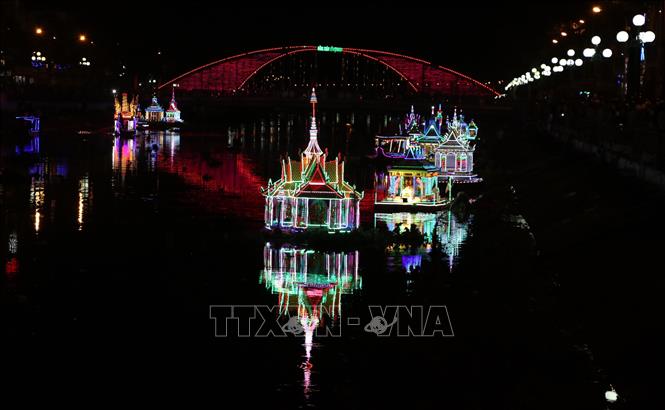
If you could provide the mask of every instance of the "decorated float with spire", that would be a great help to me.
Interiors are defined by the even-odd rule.
[[[458,114],[455,107],[452,118],[444,117],[442,106],[440,103],[437,110],[431,106],[431,114],[428,120],[422,120],[412,106],[411,111],[400,125],[400,134],[393,136],[376,136],[376,159],[387,159],[389,163],[404,159],[411,147],[418,147],[423,159],[435,165],[440,171],[439,178],[446,182],[450,176],[454,182],[478,182],[482,180],[474,171],[474,158],[475,144],[477,140],[478,128],[474,121],[467,124],[462,114]]]
[[[181,118],[181,112],[178,108],[175,97],[175,86],[172,90],[172,96],[168,107],[165,113],[165,122],[168,124],[179,124],[183,122]]]
[[[138,96],[135,95],[130,101],[127,93],[122,93],[120,101],[116,95],[114,101],[115,112],[114,119],[114,134],[133,134],[136,130],[138,122],[141,117],[140,111],[138,107]]]
[[[445,131],[443,128],[443,117],[441,105],[440,103],[438,109],[435,113],[435,107],[431,106],[431,116],[429,120],[424,123],[424,129],[422,133],[413,134],[411,141],[412,144],[421,148],[423,157],[430,162],[434,162],[436,149],[444,142],[443,132]]]
[[[164,109],[159,103],[156,95],[153,95],[151,103],[145,110],[145,119],[148,124],[154,124],[162,122],[164,119]]]
[[[175,87],[174,87],[169,105],[166,110],[160,105],[156,95],[153,95],[150,105],[145,110],[145,120],[141,123],[144,127],[152,129],[160,129],[179,128],[184,122],[181,118],[181,112],[178,107],[175,97]]]
[[[442,178],[452,178],[455,183],[461,183],[478,182],[482,180],[474,171],[474,159],[475,143],[477,139],[478,132],[478,128],[473,120],[468,124],[464,120],[464,115],[457,115],[457,110],[455,109],[452,120],[447,122],[447,131],[443,136],[441,143],[436,146],[433,152],[435,166],[440,169]]]
[[[312,107],[312,114],[309,135],[309,142],[298,161],[287,157],[281,161],[281,178],[275,182],[270,180],[267,187],[260,189],[265,198],[265,226],[269,229],[277,228],[281,229],[298,230],[313,228],[327,229],[329,231],[349,231],[358,227],[360,218],[360,201],[364,194],[344,180],[344,163],[339,156],[327,162],[327,153],[322,150],[318,143],[318,132],[316,122],[316,111],[317,97],[313,88],[310,100]]]

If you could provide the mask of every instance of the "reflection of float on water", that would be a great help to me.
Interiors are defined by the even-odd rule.
[[[311,381],[311,354],[314,332],[324,319],[324,313],[328,314],[333,321],[339,320],[341,316],[342,294],[351,294],[362,287],[362,282],[358,272],[358,252],[319,252],[291,247],[273,248],[268,242],[264,248],[264,267],[260,279],[271,292],[278,295],[279,315],[290,316],[295,312],[298,324],[301,326],[300,333],[304,333],[305,361],[300,365],[303,370],[303,385],[305,395],[309,393]]]
[[[6,278],[11,282],[16,276],[18,272],[19,268],[19,264],[17,256],[18,250],[18,236],[16,231],[12,231],[8,237],[8,250],[7,261],[5,262],[4,271]]]
[[[389,231],[394,231],[399,224],[399,232],[401,233],[414,226],[423,234],[426,249],[430,250],[433,244],[434,240],[433,236],[436,228],[437,239],[443,251],[449,258],[449,266],[452,268],[454,260],[459,254],[460,247],[465,241],[468,235],[468,222],[461,222],[449,210],[441,213],[376,213],[374,217],[374,223],[375,227],[380,223],[385,223]],[[420,267],[422,260],[422,255],[402,255],[402,265],[408,271],[412,271],[416,267]]]
[[[83,230],[84,221],[84,217],[88,211],[90,206],[90,202],[91,196],[89,186],[89,177],[86,173],[79,181],[78,193],[77,214],[77,222],[79,231]]]
[[[306,314],[310,317],[315,314],[320,320],[324,309],[335,319],[341,314],[341,294],[350,294],[361,287],[361,279],[358,274],[358,252],[318,252],[311,250],[290,247],[274,248],[268,242],[264,249],[264,268],[261,279],[269,290],[279,295],[280,314],[285,314],[291,305],[298,305],[298,315]]]
[[[17,155],[26,154],[39,154],[40,150],[40,137],[37,133],[37,135],[31,135],[28,139],[21,142],[15,146],[15,152]]]
[[[114,172],[119,174],[119,185],[124,186],[127,172],[136,171],[136,144],[134,139],[123,139],[117,136],[114,140],[112,155],[112,169]],[[115,177],[112,182],[115,186]]]

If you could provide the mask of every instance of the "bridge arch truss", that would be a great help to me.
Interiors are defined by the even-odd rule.
[[[390,52],[366,49],[319,46],[290,46],[284,47],[262,49],[235,55],[203,65],[176,77],[160,85],[159,90],[176,84],[181,91],[205,91],[226,94],[233,94],[240,90],[255,76],[272,63],[285,57],[300,53],[338,53],[359,56],[380,63],[401,77],[415,93],[438,94],[457,96],[496,96],[500,95],[497,91],[477,80],[447,67],[439,66],[418,58]]]

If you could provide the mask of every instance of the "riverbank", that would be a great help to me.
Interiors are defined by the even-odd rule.
[[[541,275],[552,278],[557,302],[551,307],[570,338],[596,364],[599,382],[612,385],[631,408],[642,408],[655,401],[659,382],[643,371],[664,358],[660,346],[665,331],[659,313],[659,299],[665,289],[665,281],[659,273],[661,247],[658,238],[665,225],[662,209],[665,204],[665,195],[655,187],[636,178],[627,176],[607,164],[592,160],[587,156],[544,136],[515,126],[509,138],[495,148],[496,180],[513,187],[520,206],[534,233],[539,248],[538,269]]]

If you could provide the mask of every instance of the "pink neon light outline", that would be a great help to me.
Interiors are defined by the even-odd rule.
[[[158,89],[159,90],[166,86],[171,84],[184,77],[209,67],[215,65],[235,59],[243,57],[247,57],[255,54],[278,51],[279,50],[285,51],[287,50],[316,48],[313,46],[308,46],[305,45],[301,46],[296,46],[276,47],[263,49],[242,53],[228,57],[208,63],[193,69],[170,80],[159,86]]]
[[[501,95],[500,93],[488,86],[484,84],[479,81],[459,72],[443,66],[435,66],[430,62],[418,58],[412,57],[397,53],[381,51],[377,50],[365,49],[361,49],[349,48],[349,50],[357,51],[362,52],[370,52],[383,55],[388,55],[392,56],[406,59],[414,61],[440,69],[466,79],[486,89],[497,96]]]
[[[268,65],[272,63],[277,60],[296,53],[308,51],[316,51],[316,49],[306,48],[302,48],[304,49],[293,50],[277,56],[271,59],[263,64],[255,70],[246,78],[242,82],[238,87],[237,90],[240,90],[246,83],[248,81],[261,70]]]
[[[396,57],[412,61],[441,70],[442,70],[467,80],[485,89],[496,96],[502,95],[487,85],[464,74],[444,66],[435,65],[428,61],[398,53],[377,50],[356,48],[350,48],[342,47],[342,53],[346,52],[362,56],[379,62],[391,69],[403,78],[415,91],[419,91],[406,76],[405,74],[378,58],[368,53]],[[262,53],[278,51],[283,51],[284,53],[263,64],[245,79],[237,89],[239,89],[260,70],[269,64],[288,55],[306,51],[318,51],[316,46],[301,45],[303,46],[291,46],[267,48],[243,53],[217,60],[198,67],[178,76],[171,80],[159,86],[158,91],[184,77],[214,65],[240,58]]]
[[[384,65],[392,70],[405,80],[413,89],[414,91],[418,92],[417,88],[403,73],[384,61],[382,61],[377,58],[364,53],[358,52],[353,49],[346,50],[348,49],[343,48],[343,52],[347,52],[351,54],[359,55],[373,60],[378,62]]]

